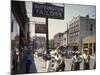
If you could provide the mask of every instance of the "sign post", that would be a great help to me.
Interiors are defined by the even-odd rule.
[[[49,51],[48,49],[49,49],[48,35],[48,18],[58,19],[62,19],[63,21],[64,17],[64,7],[58,6],[48,3],[40,4],[42,3],[37,3],[33,2],[32,11],[32,16],[39,17],[45,17],[46,19],[46,32],[39,32],[38,30],[38,33],[46,33],[46,40],[47,46],[46,44],[47,53],[48,55]],[[40,31],[42,31],[41,28]],[[44,31],[44,30],[43,29],[43,31]]]
[[[47,25],[45,24],[35,24],[35,33],[46,33],[47,31]]]
[[[47,54],[49,54],[49,49],[48,51],[49,47],[48,49],[49,45],[48,38],[48,18],[46,16],[46,24],[47,28],[46,37],[46,44]]]

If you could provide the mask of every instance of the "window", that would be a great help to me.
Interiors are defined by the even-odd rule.
[[[93,24],[90,24],[90,30],[92,33],[93,29]]]

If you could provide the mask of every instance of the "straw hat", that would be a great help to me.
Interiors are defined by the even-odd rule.
[[[90,49],[86,48],[85,47],[84,51],[88,51]]]

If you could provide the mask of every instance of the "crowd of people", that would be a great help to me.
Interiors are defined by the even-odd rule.
[[[14,74],[21,73],[22,70],[21,71],[21,67],[23,69],[22,67],[24,66],[25,69],[24,72],[22,72],[23,73],[27,73],[25,74],[30,73],[30,65],[32,64],[33,58],[32,52],[30,48],[31,47],[26,47],[26,46],[22,49],[24,49],[23,56],[22,54],[22,59],[20,60],[19,58],[21,53],[20,53],[18,48],[17,47],[13,50],[12,51],[12,57],[11,55],[12,59],[12,63],[11,64],[12,68],[11,66],[12,74]]]
[[[81,64],[83,60],[84,63],[84,67],[82,68],[85,70],[89,70],[90,68],[90,57],[89,50],[90,49],[86,48],[85,47],[84,52],[81,56],[80,54],[77,50],[75,53],[75,54],[72,58],[72,66],[71,70],[80,70],[80,62]]]
[[[63,47],[61,46],[59,47],[57,47],[57,49],[50,51],[49,58],[48,60],[47,58],[47,67],[47,71],[52,71],[56,72],[61,71],[65,71],[65,64],[67,65],[67,63],[65,63],[65,55],[64,54],[63,49],[62,51]],[[76,51],[75,52],[71,58],[72,62],[71,63],[71,69],[72,71],[79,70],[80,70],[80,65],[83,61],[84,65],[83,63],[83,69],[85,70],[89,70],[90,68],[90,60],[91,58],[89,52],[89,48],[84,48],[83,52],[84,51],[83,55],[82,53],[81,55],[80,52],[78,50]],[[95,70],[95,66],[96,66],[94,63],[94,68]],[[50,60],[50,55],[51,55],[51,59]],[[51,65],[51,69],[49,69],[48,68],[50,68]]]
[[[59,46],[54,50],[49,51],[49,53],[46,53],[45,57],[46,55],[46,58],[45,59],[47,72],[54,72],[65,71],[66,64],[67,65],[69,64],[65,63],[65,57],[66,59],[63,49],[65,47],[61,46]],[[82,62],[82,61],[84,62],[83,67],[84,70],[89,70],[90,68],[90,59],[91,59],[90,57],[89,50],[88,48],[84,48],[84,53],[80,55],[79,49],[78,51],[77,49],[71,58],[72,62],[71,63],[71,69],[72,71],[79,70],[80,70],[80,65]],[[25,72],[23,73],[30,73],[30,65],[32,64],[33,60],[34,57],[32,52],[30,48],[31,47],[27,47],[25,46],[24,48],[23,59],[22,59],[24,63],[25,67]],[[13,73],[18,73],[18,65],[20,62],[19,57],[20,53],[18,49],[19,48],[15,48],[12,53],[12,69]],[[94,65],[94,70],[96,66],[96,62]]]

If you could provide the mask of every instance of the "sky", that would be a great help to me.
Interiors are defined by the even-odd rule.
[[[51,39],[55,36],[54,35],[60,32],[63,32],[67,30],[67,23],[69,23],[69,21],[73,19],[73,17],[81,16],[85,16],[84,17],[88,14],[90,18],[96,18],[96,14],[95,10],[96,12],[96,7],[95,6],[87,5],[83,5],[69,4],[56,4],[54,5],[64,6],[64,20],[56,19],[49,19],[48,22],[49,35],[49,39]],[[35,28],[35,23],[39,23],[37,22],[42,23],[46,24],[45,23],[45,18],[35,17],[32,16],[32,2],[26,2],[27,15],[30,19],[30,27],[31,37],[33,37],[35,35],[34,30],[35,32],[34,26]],[[41,36],[45,36],[45,34],[41,34]],[[35,34],[38,36],[39,35],[40,37],[40,34]]]
[[[12,12],[11,16],[11,20],[13,23],[13,32],[11,32],[11,39],[14,40],[15,38],[15,36],[20,34],[19,30],[19,26]]]

